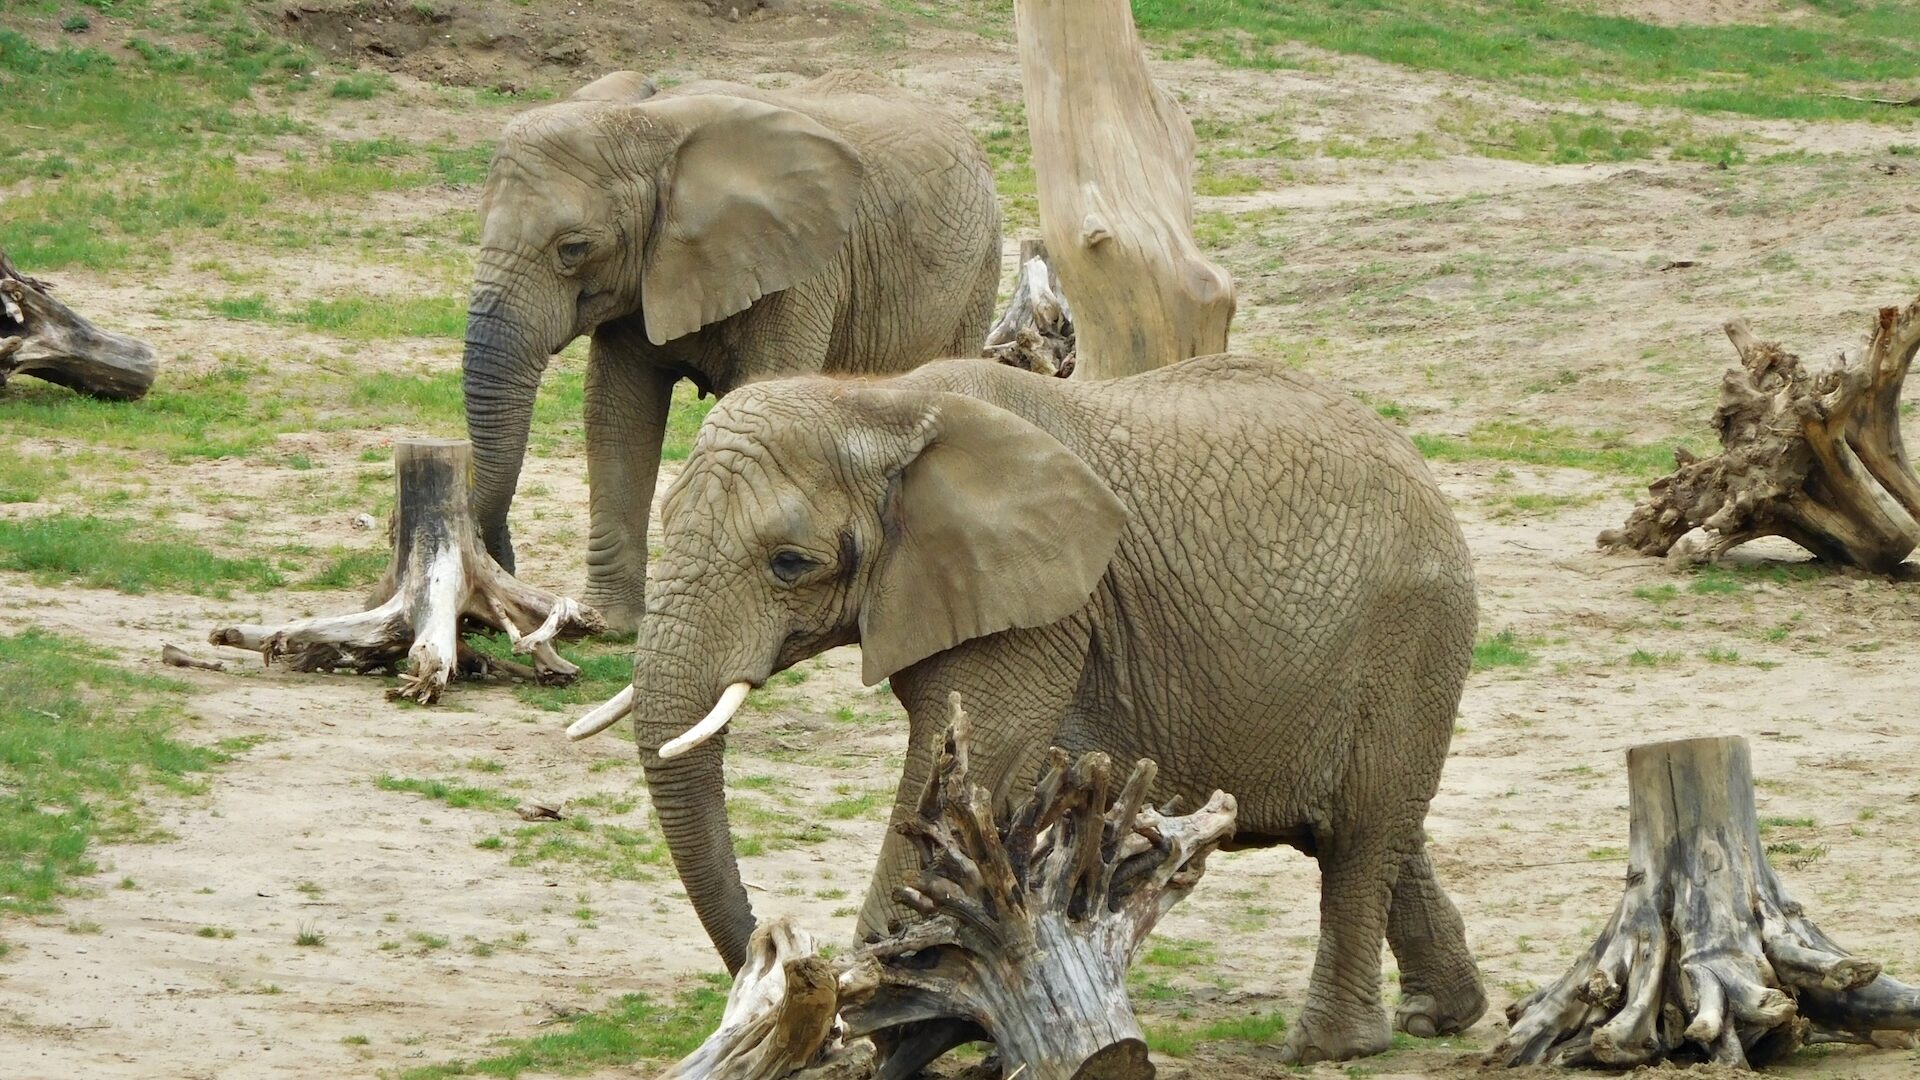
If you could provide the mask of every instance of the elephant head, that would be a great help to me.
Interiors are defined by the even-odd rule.
[[[474,457],[473,508],[487,549],[509,570],[514,568],[506,515],[521,469],[536,391],[549,356],[604,323],[639,314],[647,341],[660,346],[733,314],[816,273],[842,249],[850,232],[863,169],[854,148],[808,116],[759,101],[720,94],[658,95],[636,74],[623,71],[589,84],[571,99],[522,114],[509,124],[493,157],[480,205],[481,238],[465,340],[464,391]]]
[[[859,641],[867,685],[976,637],[1055,622],[1083,609],[1112,558],[1127,511],[1097,475],[1054,436],[1011,412],[962,394],[812,377],[751,384],[727,395],[704,422],[687,465],[665,495],[663,548],[637,640],[633,722],[652,799],[689,898],[730,971],[740,965],[754,920],[733,853],[724,797],[721,730],[748,687],[833,646]]]

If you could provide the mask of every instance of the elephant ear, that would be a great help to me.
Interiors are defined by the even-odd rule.
[[[655,84],[639,71],[623,70],[610,73],[582,86],[569,96],[571,101],[637,102],[652,97],[657,91]]]
[[[671,99],[636,107],[648,117],[665,121],[684,135],[659,177],[659,206],[647,245],[641,283],[643,315],[649,340],[657,346],[743,310],[765,295],[789,288],[816,273],[846,245],[864,170],[854,147],[808,116],[762,102],[715,95]]]
[[[882,512],[885,534],[871,589],[860,615],[864,683],[871,685],[903,668],[973,638],[1012,629],[1040,626],[1068,617],[1085,606],[1112,559],[1127,513],[1121,501],[1084,461],[1047,432],[1008,411],[962,395],[942,393],[922,423],[923,443],[896,476]]]

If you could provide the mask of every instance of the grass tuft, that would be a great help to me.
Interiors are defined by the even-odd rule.
[[[718,1025],[725,1002],[724,993],[709,986],[682,992],[671,1007],[657,1006],[645,994],[629,994],[616,999],[607,1009],[569,1021],[565,1029],[522,1040],[509,1040],[501,1052],[488,1058],[414,1068],[400,1074],[400,1080],[428,1080],[477,1075],[512,1080],[527,1072],[578,1074],[626,1066],[637,1062],[675,1060],[694,1050]]]

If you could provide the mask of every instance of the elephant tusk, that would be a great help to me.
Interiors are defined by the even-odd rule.
[[[729,685],[708,715],[688,730],[660,747],[658,753],[660,758],[669,759],[680,755],[700,745],[724,728],[746,698],[751,688],[750,682],[741,681]]]
[[[567,735],[570,740],[578,741],[595,735],[611,726],[631,711],[634,691],[634,687],[630,684],[612,698],[568,726]]]

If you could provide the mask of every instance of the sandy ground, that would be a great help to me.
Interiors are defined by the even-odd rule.
[[[502,686],[460,687],[436,710],[396,710],[378,679],[287,675],[229,655],[230,673],[189,672],[193,740],[264,736],[193,798],[152,800],[169,841],[103,849],[96,891],[46,918],[7,924],[13,954],[0,964],[0,1077],[362,1077],[487,1053],[498,1038],[540,1034],[557,1014],[642,990],[662,1001],[720,971],[668,866],[646,881],[610,881],[590,863],[518,864],[475,843],[523,826],[512,810],[461,809],[374,785],[379,776],[455,778],[647,832],[649,811],[629,742],[566,743],[566,715],[529,709]],[[1915,587],[1860,576],[1744,577],[1733,594],[1697,592],[1661,563],[1595,554],[1592,537],[1629,511],[1632,477],[1486,460],[1433,466],[1467,530],[1480,578],[1483,631],[1514,630],[1537,661],[1474,674],[1428,829],[1439,874],[1463,912],[1495,1006],[1467,1036],[1305,1074],[1401,1077],[1461,1074],[1502,1035],[1501,1006],[1563,971],[1611,914],[1625,868],[1627,746],[1706,733],[1751,740],[1762,816],[1813,821],[1776,832],[1818,855],[1780,868],[1795,894],[1834,937],[1910,979],[1919,974],[1920,684],[1907,652],[1920,620]],[[1821,159],[1727,173],[1699,163],[1545,166],[1451,154],[1413,159],[1309,158],[1263,192],[1198,200],[1239,224],[1217,248],[1242,289],[1237,343],[1288,357],[1403,411],[1411,431],[1458,435],[1487,420],[1617,431],[1630,444],[1701,435],[1729,352],[1718,323],[1738,313],[1813,356],[1852,342],[1870,309],[1920,290],[1920,185],[1867,168],[1907,128],[1717,123]],[[823,936],[848,935],[885,808],[842,821],[820,811],[850,793],[891,790],[905,743],[894,701],[858,687],[858,654],[840,649],[735,727],[731,776],[757,778],[735,795],[797,815],[819,839],[742,860],[760,914],[788,914]],[[1179,995],[1140,1006],[1149,1020],[1298,1011],[1316,938],[1317,870],[1291,850],[1218,856],[1199,890],[1161,923],[1161,935],[1214,944],[1200,964],[1156,971]],[[1325,56],[1309,71],[1248,74],[1188,60],[1157,69],[1196,114],[1231,118],[1281,110],[1290,130],[1400,139],[1486,89]],[[347,610],[354,596],[306,593],[215,600],[47,587],[0,574],[0,598],[13,620],[83,636],[155,669],[162,641],[195,647],[214,624]],[[63,273],[63,294],[99,321],[149,336],[167,356],[249,350],[277,365],[457,367],[457,342],[338,342],[195,314],[149,288]],[[576,456],[533,459],[515,525],[527,577],[566,588],[583,577],[584,465]],[[893,61],[902,82],[965,102],[1017,93],[1017,71],[1003,48],[959,58],[933,33]],[[257,516],[295,476],[241,461],[189,466],[153,462],[150,489],[169,507],[214,486]],[[1920,1073],[1914,1052],[1815,1048],[1783,1067],[1784,1076],[1884,1080]],[[1216,1044],[1166,1074],[1280,1076],[1267,1048]],[[282,284],[410,288],[363,263],[267,265]],[[358,450],[403,431],[294,436],[319,471],[353,471]],[[264,521],[271,534],[367,547],[341,512]],[[1730,1],[1699,21],[1736,20],[1770,5]],[[1760,545],[1743,559],[1798,559],[1792,548]],[[765,58],[743,69],[777,81],[787,66]],[[1518,494],[1551,497],[1546,510],[1518,508]],[[413,208],[425,216],[471,195]]]

